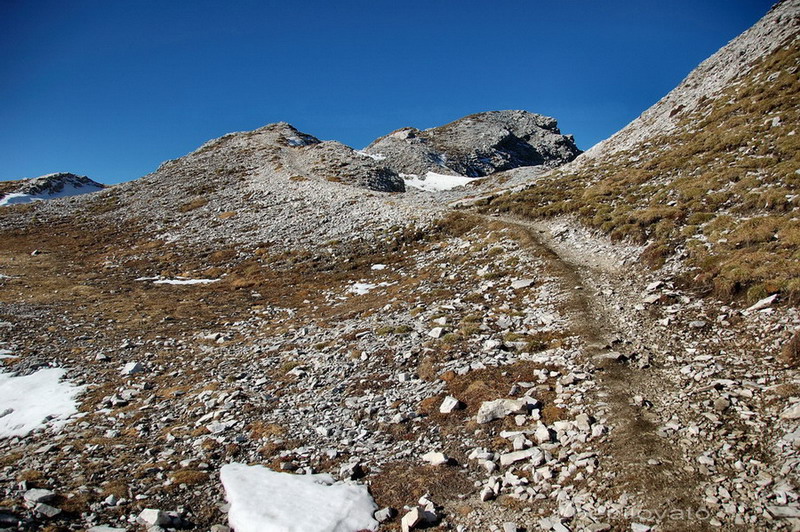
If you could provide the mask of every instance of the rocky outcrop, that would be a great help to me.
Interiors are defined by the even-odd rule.
[[[493,111],[471,115],[440,127],[424,130],[409,127],[400,129],[375,141],[363,151],[399,173],[422,175],[428,172],[447,174],[459,174],[472,177],[486,176],[496,172],[524,166],[558,166],[573,160],[580,152],[571,135],[561,135],[555,119],[523,111]]]
[[[354,185],[382,192],[405,192],[404,180],[394,171],[384,166],[374,159],[360,155],[351,148],[339,142],[333,141],[326,141],[314,145],[305,150],[296,160],[297,168],[304,174],[320,179]]]

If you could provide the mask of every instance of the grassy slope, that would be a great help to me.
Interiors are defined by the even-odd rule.
[[[751,302],[771,293],[781,293],[794,303],[800,302],[800,130],[800,80],[800,37],[796,36],[756,65],[717,98],[701,101],[697,109],[683,117],[675,132],[652,140],[631,150],[619,152],[573,169],[553,172],[524,191],[492,200],[483,210],[509,212],[528,217],[545,217],[566,214],[576,215],[584,224],[609,234],[612,239],[648,243],[642,260],[656,268],[674,253],[681,252],[689,271],[685,278],[698,287],[726,300],[744,296]],[[780,124],[772,125],[777,116]]]

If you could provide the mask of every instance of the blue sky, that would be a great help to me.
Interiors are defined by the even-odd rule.
[[[679,83],[694,67],[765,14],[772,1],[719,0],[557,1],[385,0],[276,2],[271,1],[141,0],[54,1],[0,0],[0,180],[30,177],[57,171],[72,171],[108,184],[133,179],[153,171],[162,161],[185,155],[207,140],[229,132],[253,129],[275,121],[286,121],[323,140],[335,139],[360,149],[375,138],[403,126],[433,127],[475,112],[499,109],[523,109],[556,117],[563,133],[572,133],[583,150],[613,134]]]

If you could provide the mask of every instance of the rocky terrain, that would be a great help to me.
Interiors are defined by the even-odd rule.
[[[647,120],[582,156],[549,118],[518,111],[481,113],[429,131],[398,130],[359,153],[337,142],[322,142],[283,123],[215,139],[143,178],[87,195],[5,207],[0,219],[0,530],[240,530],[503,530],[800,530],[800,313],[798,309],[797,177],[800,166],[794,146],[798,90],[797,1],[786,1],[690,75],[680,89],[685,107],[671,126]],[[464,186],[434,193],[407,186],[409,173],[474,177]],[[348,516],[338,516],[326,499],[354,504]],[[642,116],[662,116],[673,93]],[[749,67],[730,69],[731,58],[741,57]]]

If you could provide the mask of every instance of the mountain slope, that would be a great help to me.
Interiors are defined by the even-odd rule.
[[[323,142],[284,123],[277,123],[249,132],[233,133],[208,142],[190,154],[164,163],[153,173],[140,179],[111,187],[74,205],[35,205],[39,220],[77,220],[93,225],[128,225],[131,231],[148,235],[153,240],[177,241],[205,246],[213,242],[225,242],[249,245],[270,242],[287,249],[327,242],[371,238],[391,228],[427,215],[392,200],[405,188],[402,179],[392,170],[338,142]],[[29,212],[9,213],[0,222],[9,226],[24,226],[32,220]]]
[[[795,302],[800,301],[800,219],[800,143],[797,128],[800,118],[800,83],[797,76],[800,65],[800,1],[786,1],[775,7],[765,18],[695,70],[680,87],[615,136],[565,166],[534,182],[524,191],[491,199],[482,209],[506,211],[530,217],[570,215],[616,239],[648,245],[642,260],[657,268],[669,260],[682,270],[684,280],[725,299],[745,295],[752,302],[777,292]],[[732,57],[748,60],[747,68],[731,68]]]

